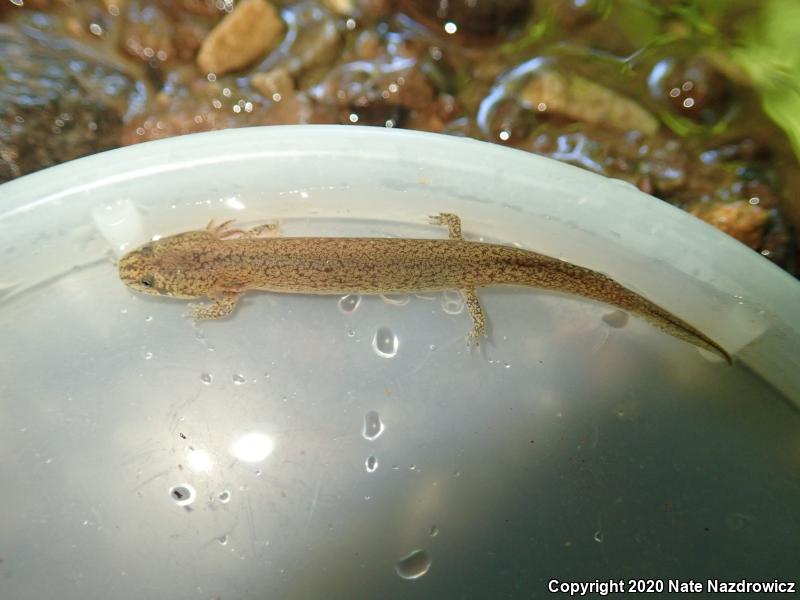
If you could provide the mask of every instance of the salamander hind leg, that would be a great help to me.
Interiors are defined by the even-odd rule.
[[[212,304],[189,304],[192,318],[197,321],[202,320],[209,320],[221,318],[230,315],[233,311],[241,294],[227,292],[211,298]]]
[[[452,239],[463,240],[460,217],[451,213],[442,213],[430,217],[430,223],[436,225],[444,225],[448,227],[449,238]]]
[[[463,296],[472,321],[472,327],[467,336],[467,344],[478,346],[481,337],[486,337],[487,333],[487,319],[485,313],[474,288],[460,290]]]

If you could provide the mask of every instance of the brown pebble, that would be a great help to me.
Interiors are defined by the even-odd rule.
[[[275,8],[265,0],[242,0],[231,13],[218,23],[204,40],[197,57],[198,67],[205,72],[212,72],[218,75],[243,68],[257,59],[276,46],[283,35],[284,25]]]

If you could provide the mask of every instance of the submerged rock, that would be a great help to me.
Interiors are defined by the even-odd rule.
[[[69,160],[119,146],[123,117],[142,90],[130,76],[91,48],[77,41],[42,32],[30,27],[0,25],[0,55],[4,57],[0,69],[0,182]]]

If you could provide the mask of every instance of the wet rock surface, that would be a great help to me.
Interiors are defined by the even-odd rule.
[[[429,2],[414,0],[149,0],[64,2],[28,0],[23,8],[0,4],[0,49],[7,60],[0,68],[0,181],[102,149],[199,131],[270,124],[323,123],[401,127],[473,137],[548,156],[611,177],[620,178],[701,218],[791,271],[798,253],[791,227],[800,228],[800,205],[792,195],[798,185],[797,164],[785,135],[765,115],[745,73],[720,51],[717,37],[708,43],[673,16],[661,19],[659,11],[640,11],[634,19],[603,0],[437,0]],[[649,45],[652,39],[670,39],[669,43]]]
[[[532,12],[533,4],[530,0],[406,0],[401,4],[409,14],[436,26],[447,34],[459,32],[476,37],[499,36],[518,26],[526,21]]]
[[[238,70],[252,63],[277,45],[284,32],[284,25],[277,11],[272,4],[264,0],[243,0],[235,5],[232,12],[223,18],[211,31],[202,43],[197,58],[197,64],[201,71],[220,75],[232,71]]]
[[[0,70],[0,181],[4,181],[59,163],[120,145],[123,119],[129,105],[141,93],[134,79],[88,47],[66,37],[55,37],[30,27],[11,27],[0,24],[0,55],[4,56]]]

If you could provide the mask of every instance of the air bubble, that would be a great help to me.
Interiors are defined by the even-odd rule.
[[[365,465],[367,472],[372,473],[376,471],[378,467],[378,459],[374,456],[370,456],[365,460]]]
[[[392,358],[397,354],[398,346],[398,338],[389,327],[379,327],[373,338],[372,346],[377,355],[384,358]]]
[[[367,440],[372,441],[378,438],[384,431],[385,427],[377,411],[370,411],[365,415],[362,436]]]
[[[224,546],[227,545],[228,541],[228,537],[227,535],[223,535],[218,538],[218,540],[219,544]]]
[[[233,383],[237,385],[241,385],[245,383],[246,382],[246,378],[241,374],[236,373],[232,377]]]
[[[605,323],[611,327],[616,328],[623,328],[628,322],[629,316],[627,312],[620,310],[616,310],[612,312],[604,315],[603,315],[602,319]]]
[[[431,555],[425,550],[416,550],[401,559],[395,564],[395,570],[399,576],[405,579],[410,580],[419,578],[425,575],[429,571],[432,561]]]
[[[171,488],[169,491],[170,496],[177,506],[187,506],[193,503],[196,497],[196,491],[190,484],[181,484]]]
[[[357,309],[360,304],[361,300],[361,296],[357,294],[349,294],[339,299],[338,303],[338,307],[341,312],[345,314],[351,314]]]
[[[597,529],[594,534],[593,538],[595,542],[600,543],[604,542],[603,541],[603,535],[601,531]]]
[[[201,381],[206,385],[210,385],[211,384],[213,379],[211,375],[207,373],[202,373],[200,376]]]
[[[429,530],[429,536],[434,537],[438,536],[439,530],[437,526],[436,525],[432,525]]]
[[[221,503],[226,504],[230,501],[231,497],[231,494],[229,490],[222,490],[217,496],[217,498]]]

